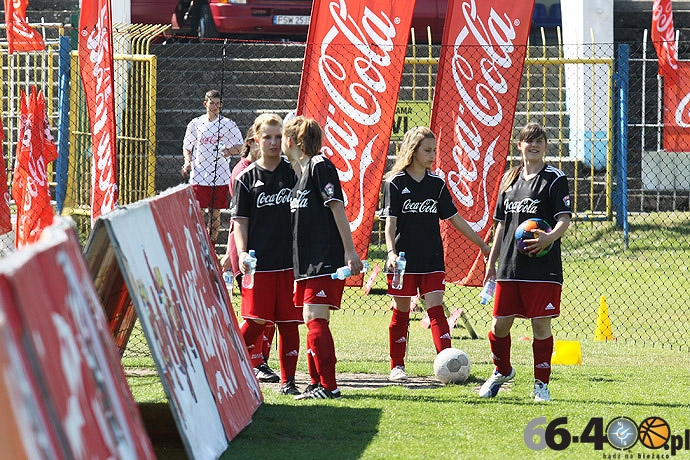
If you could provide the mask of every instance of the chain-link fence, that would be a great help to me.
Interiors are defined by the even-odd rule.
[[[664,82],[656,77],[656,56],[647,54],[645,43],[625,45],[529,46],[522,80],[505,83],[520,86],[513,135],[529,120],[545,125],[550,139],[546,161],[569,176],[575,219],[563,240],[564,282],[561,317],[553,323],[557,338],[592,339],[598,322],[610,320],[616,340],[655,346],[685,347],[690,329],[690,279],[687,274],[690,263],[690,144],[685,151],[671,152],[664,151]],[[223,103],[222,114],[235,122],[243,135],[258,114],[272,112],[283,116],[296,108],[305,44],[185,40],[165,41],[149,40],[136,54],[120,53],[116,80],[122,89],[117,100],[121,204],[154,194],[186,180],[180,170],[183,164],[182,143],[188,121],[204,113],[203,98],[208,89],[219,89]],[[409,46],[388,155],[391,161],[403,132],[412,126],[429,124],[432,97],[448,97],[434,92],[440,46]],[[85,103],[75,88],[79,81],[72,79],[67,130],[70,134],[68,180],[55,182],[56,193],[63,189],[67,212],[88,209],[90,156],[84,114]],[[461,308],[480,336],[487,335],[492,307],[478,304],[479,288],[448,285],[444,302],[449,310]],[[382,274],[366,296],[357,288],[347,288],[342,314],[386,314],[390,309]],[[14,113],[9,96],[2,94],[6,139],[3,146],[9,169],[12,165]],[[386,255],[382,223],[374,223],[368,260],[382,266]],[[217,250],[221,254],[226,250],[228,214],[224,212]],[[147,347],[133,335],[129,350],[145,352]],[[519,323],[513,334],[531,334],[527,321]],[[46,86],[56,86],[60,74],[45,74]],[[508,157],[510,165],[520,160],[513,141]],[[447,258],[472,257],[477,254],[446,254]],[[3,56],[3,73],[8,70],[8,61]],[[412,316],[418,321],[424,313],[420,310]],[[85,238],[89,224],[82,227]]]

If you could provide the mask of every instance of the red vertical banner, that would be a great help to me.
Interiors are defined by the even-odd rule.
[[[57,159],[57,151],[51,135],[46,139],[46,132],[50,132],[47,120],[44,98],[42,92],[36,92],[35,87],[30,93],[26,107],[26,116],[22,115],[20,130],[22,136],[18,145],[12,194],[17,206],[16,241],[16,247],[20,248],[29,243],[37,241],[42,230],[51,224],[54,216],[54,211],[51,204],[47,164]],[[26,106],[22,103],[23,111]]]
[[[671,0],[654,0],[653,5],[652,26],[651,37],[658,59],[658,74],[669,79],[674,79],[678,71],[678,56],[676,43]]]
[[[523,69],[530,24],[533,2],[508,2],[496,0],[451,0],[448,4],[431,119],[431,129],[437,136],[437,149],[436,168],[445,180],[460,214],[483,239],[489,240],[500,182],[504,171],[510,146],[514,115]],[[479,249],[461,235],[448,222],[443,222],[441,227],[444,244],[447,281],[472,286],[481,286],[484,275],[484,264]]]
[[[345,198],[345,208],[357,252],[364,258],[367,253],[385,165],[405,58],[414,3],[390,0],[314,0],[298,100],[298,113],[316,119],[324,129],[323,152],[334,164],[338,171]]]
[[[690,151],[690,62],[682,61],[677,63],[677,77],[665,80],[664,89],[664,116],[663,149],[669,152],[686,152]]]
[[[109,0],[98,0],[96,1],[83,1],[80,15],[78,52],[80,71],[88,109],[92,138],[93,162],[91,184],[91,217],[92,223],[101,215],[115,208],[118,198],[116,149],[117,137],[115,111],[111,12]]]
[[[41,35],[36,30],[29,26],[26,16],[26,11],[28,4],[28,0],[4,0],[6,31],[8,43],[8,50],[10,54],[16,52],[44,51],[45,47],[44,41]]]
[[[10,198],[8,185],[7,164],[4,154],[4,149],[0,148],[0,230],[0,234],[6,234],[12,230],[10,204]],[[0,141],[4,141],[4,129],[1,118],[0,121]]]

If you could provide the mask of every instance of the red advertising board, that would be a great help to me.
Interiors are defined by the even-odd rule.
[[[44,229],[40,241],[2,260],[0,267],[0,283],[6,285],[21,323],[24,338],[22,342],[41,390],[41,398],[48,409],[58,438],[67,458],[82,459],[151,459],[155,457],[136,405],[127,384],[117,351],[112,340],[88,269],[84,261],[78,239],[72,228],[63,221]]]
[[[92,238],[102,239],[105,231],[115,254],[130,296],[153,356],[180,434],[191,459],[215,459],[227,449],[229,441],[251,422],[251,417],[262,401],[262,396],[238,328],[231,301],[205,228],[203,217],[190,186],[183,185],[156,197],[101,216],[94,227]]]

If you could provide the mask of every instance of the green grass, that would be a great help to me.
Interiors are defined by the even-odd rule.
[[[365,459],[506,458],[507,454],[535,458],[597,458],[617,452],[607,444],[603,451],[595,451],[592,444],[572,444],[562,452],[547,449],[536,453],[526,447],[522,434],[530,420],[544,416],[548,423],[558,417],[568,417],[567,428],[572,435],[580,435],[591,418],[602,417],[604,425],[619,416],[629,417],[638,424],[649,416],[660,416],[668,422],[674,435],[690,428],[690,395],[686,377],[690,369],[686,354],[677,350],[649,349],[637,345],[582,340],[583,364],[579,366],[554,366],[551,383],[553,403],[537,405],[529,397],[532,381],[531,342],[513,339],[512,354],[518,377],[493,400],[483,400],[476,395],[478,387],[492,370],[487,339],[471,340],[464,329],[455,328],[453,332],[453,345],[467,352],[472,360],[472,375],[464,385],[419,389],[395,385],[373,390],[348,389],[341,401],[296,401],[280,395],[271,387],[264,391],[265,402],[254,415],[253,422],[233,441],[222,459]],[[354,316],[339,312],[334,314],[332,323],[338,357],[338,372],[388,374],[387,315]],[[411,325],[407,369],[413,377],[432,376],[433,347],[429,331],[413,321]],[[164,394],[156,376],[130,377],[130,385],[145,414],[167,410]],[[185,459],[186,455],[179,441],[167,440],[158,421],[155,437],[159,459]],[[630,452],[644,454],[656,452],[637,444]],[[167,430],[173,432],[172,419],[167,417]],[[304,360],[300,359],[299,370],[306,371]],[[278,368],[277,361],[272,357],[271,366]],[[140,368],[146,362],[138,361],[134,367]],[[677,457],[690,456],[690,452],[683,452]]]

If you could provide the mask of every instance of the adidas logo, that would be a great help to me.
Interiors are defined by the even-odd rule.
[[[402,337],[398,339],[394,341],[396,342],[394,343],[406,343],[406,337]]]
[[[545,308],[545,310],[555,310],[555,306],[551,303],[549,303]]]
[[[254,187],[259,187],[265,185],[265,183],[259,179],[260,180],[258,180],[254,183]]]
[[[546,362],[541,362],[543,363],[536,364],[535,367],[541,369],[546,369],[550,368],[550,363]]]
[[[412,192],[406,187],[403,187],[405,188],[401,191],[401,194],[408,194]]]
[[[319,297],[324,297],[324,298],[328,296],[326,295],[325,291],[322,290],[320,291],[314,296]]]
[[[450,341],[451,337],[450,333],[446,333],[444,334],[439,338],[444,339],[449,339]]]

